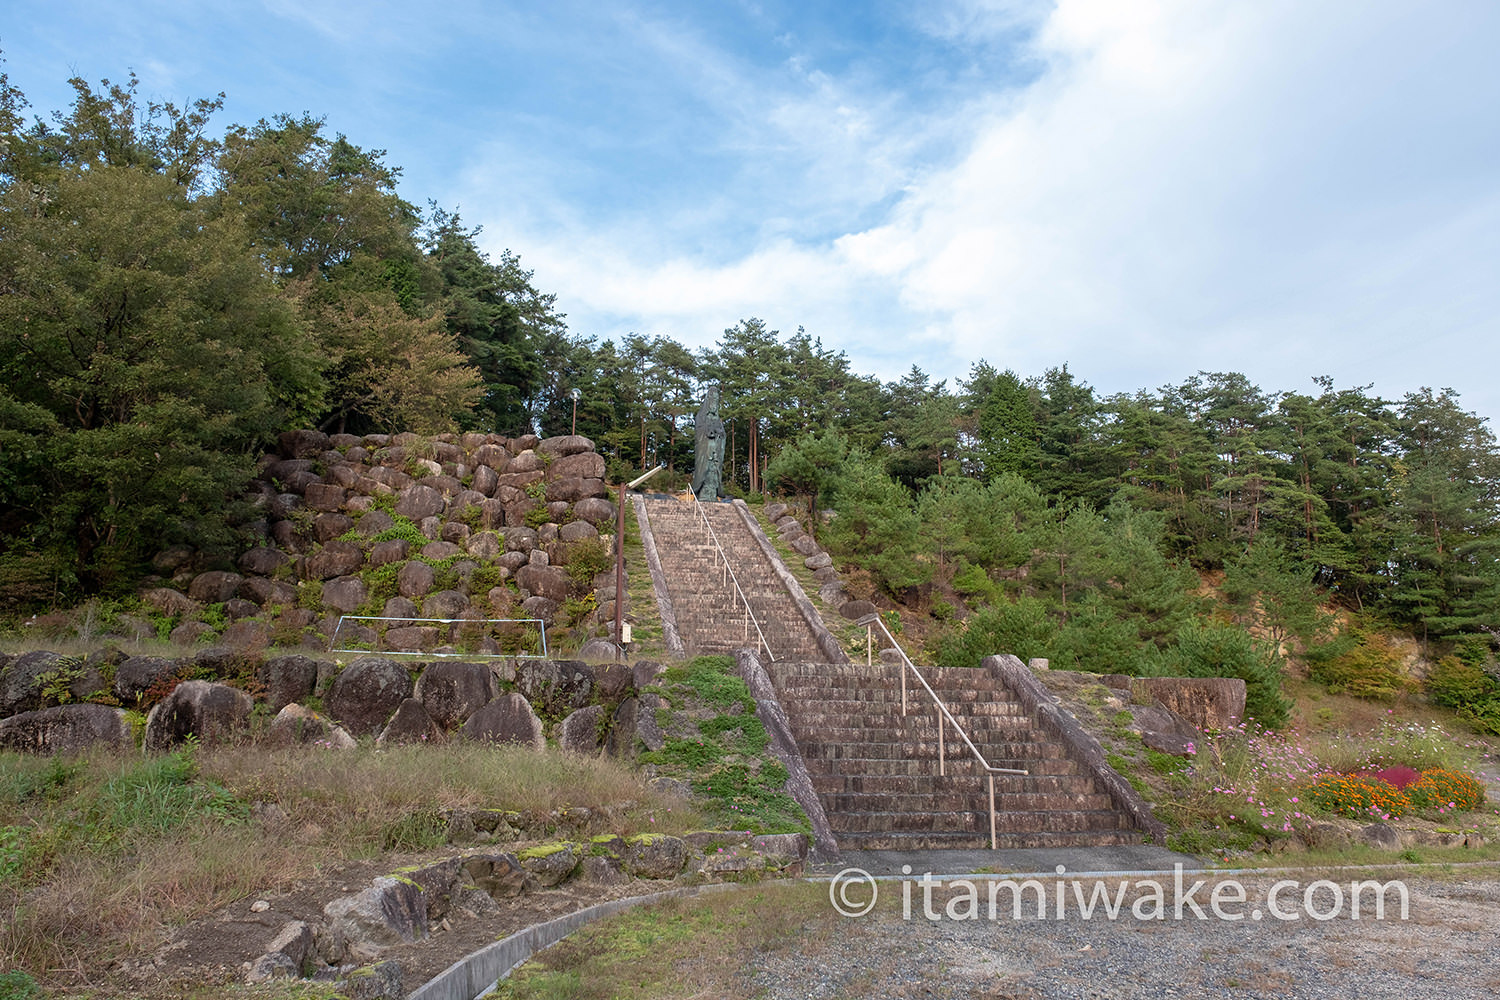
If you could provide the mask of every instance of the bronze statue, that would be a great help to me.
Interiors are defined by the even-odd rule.
[[[719,415],[720,396],[718,387],[709,387],[706,391],[704,400],[697,414],[695,436],[695,461],[692,490],[700,501],[717,500],[722,494],[722,470],[724,454],[724,425]]]

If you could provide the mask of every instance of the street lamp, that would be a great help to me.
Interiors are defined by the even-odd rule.
[[[571,434],[576,436],[576,424],[577,408],[578,402],[581,397],[581,391],[576,387],[571,390],[570,395],[573,403],[572,412],[572,425]]]

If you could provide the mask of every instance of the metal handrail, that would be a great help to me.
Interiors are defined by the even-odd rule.
[[[758,620],[751,610],[748,598],[743,591],[728,559],[727,554],[718,540],[706,513],[696,495],[689,492],[696,513],[706,529],[711,540],[722,561],[729,580],[733,585],[733,591],[745,608],[745,638],[748,639],[749,626],[753,624],[759,640],[760,648],[764,650],[768,660],[775,662],[775,657],[762,631]]]
[[[872,665],[872,627],[878,626],[904,662],[900,672],[903,718],[907,713],[907,692],[906,673],[909,669],[927,692],[938,709],[937,724],[938,728],[939,776],[946,776],[945,759],[944,719],[953,726],[987,776],[990,818],[991,847],[996,850],[998,846],[994,780],[995,774],[1011,774],[1028,775],[1029,771],[1025,769],[995,767],[991,765],[974,744],[964,728],[953,716],[946,705],[928,683],[922,673],[906,654],[877,613],[864,616],[856,621],[855,625],[864,625],[867,630],[867,665]]]

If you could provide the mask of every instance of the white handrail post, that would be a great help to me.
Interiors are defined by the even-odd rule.
[[[944,719],[941,704],[937,708],[938,734],[938,744],[940,765],[939,776],[945,776]]]
[[[994,775],[991,771],[988,775],[988,784],[991,840],[991,850],[997,850],[997,822],[995,806],[995,796]]]
[[[907,685],[907,665],[903,662],[898,668],[900,674],[901,682],[902,716],[906,717],[908,710]]]
[[[873,661],[872,657],[873,633],[873,627],[866,625],[867,635],[867,666],[872,665]]]

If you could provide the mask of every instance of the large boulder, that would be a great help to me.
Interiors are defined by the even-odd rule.
[[[424,518],[439,515],[445,510],[446,500],[440,491],[429,486],[420,483],[409,486],[402,491],[395,505],[395,512],[414,521],[420,521]]]
[[[330,447],[330,440],[327,434],[313,429],[301,429],[283,432],[278,437],[278,451],[289,459],[309,459],[320,455]]]
[[[421,702],[409,697],[400,704],[376,740],[377,746],[426,743],[433,744],[443,742],[446,738],[444,733],[436,724]]]
[[[402,538],[394,538],[375,543],[371,548],[369,556],[369,562],[372,567],[376,567],[408,559],[410,549],[409,542]]]
[[[497,444],[484,444],[474,450],[473,458],[476,465],[486,467],[497,473],[505,472],[511,459],[510,453],[503,447]]]
[[[593,701],[594,683],[594,671],[590,664],[577,660],[526,659],[518,665],[516,679],[517,688],[529,701],[554,718],[569,711],[583,707]]]
[[[383,876],[375,879],[371,887],[359,893],[337,898],[324,906],[327,923],[326,937],[343,944],[340,957],[358,963],[369,962],[391,947],[425,938],[428,933],[426,906],[420,886],[411,879]]]
[[[571,587],[571,579],[565,569],[545,565],[541,566],[529,564],[518,569],[515,574],[516,583],[530,595],[543,597],[561,604],[567,600]]]
[[[116,666],[113,688],[114,694],[123,705],[134,705],[154,686],[177,673],[180,667],[179,662],[168,658],[153,656],[134,656]]]
[[[560,458],[594,451],[595,446],[593,440],[581,435],[563,435],[543,439],[535,444],[536,450],[544,454]]]
[[[540,750],[546,746],[542,723],[526,699],[518,693],[513,692],[499,696],[475,712],[463,726],[462,735],[469,740],[516,744]]]
[[[589,451],[556,458],[546,470],[548,479],[578,478],[583,479],[604,479],[606,472],[606,466],[604,458],[596,453]]]
[[[147,590],[141,594],[142,601],[154,608],[163,615],[172,616],[194,616],[202,609],[200,604],[181,592],[165,587],[160,587]]]
[[[1195,678],[1149,677],[1138,680],[1151,696],[1195,727],[1204,732],[1230,729],[1244,721],[1246,685],[1244,680],[1237,678]]]
[[[249,577],[240,587],[238,593],[239,597],[261,606],[290,605],[296,603],[297,593],[296,589],[292,584],[263,577]]]
[[[234,596],[244,578],[240,574],[223,571],[210,571],[195,576],[188,587],[188,597],[195,601],[206,604],[225,602]]]
[[[573,508],[575,517],[593,524],[597,527],[613,525],[617,521],[617,504],[595,496],[576,501]]]
[[[356,741],[348,732],[313,710],[296,703],[291,703],[282,707],[268,729],[267,738],[273,745],[319,745],[333,749],[351,749],[357,746]]]
[[[306,503],[311,509],[323,512],[336,512],[342,508],[346,497],[346,492],[343,487],[332,483],[319,482],[307,484],[304,494]]]
[[[70,704],[11,716],[0,721],[0,749],[49,754],[78,752],[100,744],[122,748],[132,745],[131,727],[122,709],[93,704]]]
[[[316,518],[313,525],[313,537],[320,544],[326,544],[339,538],[353,529],[355,525],[353,518],[341,513],[323,513]]]
[[[504,540],[493,531],[485,531],[468,538],[465,544],[465,549],[467,553],[477,559],[492,561],[498,558],[504,551]]]
[[[559,746],[566,751],[597,757],[603,743],[604,729],[610,717],[602,705],[590,705],[573,711],[562,721],[558,733]]]
[[[56,675],[77,664],[75,660],[50,651],[31,651],[18,656],[0,672],[0,717],[36,710],[43,707],[42,689],[45,675]]]
[[[432,567],[425,563],[414,560],[405,564],[397,574],[397,590],[401,596],[414,599],[426,596],[431,590],[435,582],[436,575]]]
[[[599,532],[593,525],[586,521],[578,520],[561,525],[558,531],[558,537],[560,541],[569,543],[598,538]]]
[[[624,869],[630,874],[640,878],[661,879],[673,878],[681,872],[687,860],[687,845],[681,838],[658,834],[641,834],[629,839],[627,848],[622,859]]]
[[[238,560],[238,566],[246,574],[262,576],[271,576],[290,561],[288,555],[276,548],[268,546],[256,546],[246,551]]]
[[[403,700],[411,696],[413,688],[411,676],[403,665],[391,659],[380,657],[361,657],[349,665],[334,681],[325,700],[328,713],[356,736],[372,735],[382,728]]]
[[[344,576],[325,582],[322,591],[322,602],[326,607],[333,608],[351,615],[364,605],[368,597],[368,588],[362,579],[357,576]]]
[[[225,741],[247,730],[253,701],[249,694],[227,685],[200,680],[189,680],[181,683],[165,698],[154,706],[147,718],[144,743],[146,751],[163,751],[181,743],[191,734],[204,743]]]
[[[514,456],[508,464],[505,475],[501,477],[500,482],[514,482],[513,477],[530,473],[536,473],[538,479],[545,468],[545,462],[535,451],[527,449]]]
[[[364,554],[362,548],[356,543],[333,540],[327,543],[316,553],[307,559],[305,566],[305,575],[307,579],[324,580],[350,575],[356,572],[364,564]]]
[[[418,699],[436,724],[445,730],[454,729],[462,724],[475,712],[495,699],[499,693],[498,684],[494,674],[486,664],[445,660],[430,664],[416,682],[414,697]]]
[[[444,590],[433,594],[422,603],[422,617],[441,620],[453,620],[480,617],[472,612],[467,596],[456,590]]]
[[[471,482],[473,490],[487,497],[492,497],[498,484],[498,474],[490,465],[481,464],[474,469]]]
[[[272,711],[279,711],[288,704],[299,702],[313,693],[318,677],[318,662],[308,657],[296,653],[268,658],[257,669],[257,678],[262,686],[264,700]]]

